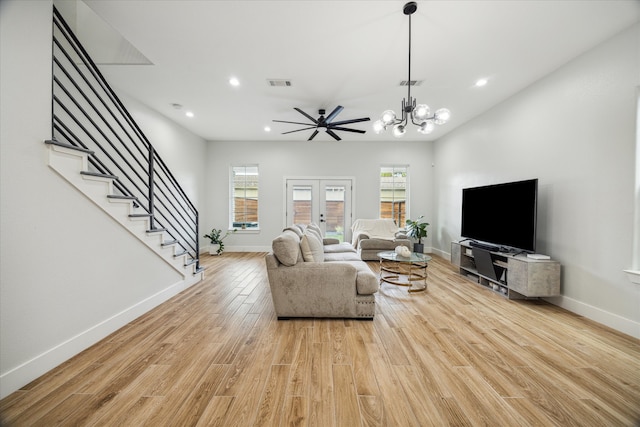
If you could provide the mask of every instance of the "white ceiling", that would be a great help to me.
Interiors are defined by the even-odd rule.
[[[375,135],[370,126],[386,108],[398,111],[407,90],[398,84],[407,78],[408,18],[401,12],[405,1],[325,1],[303,0],[292,1],[84,0],[88,6],[143,55],[154,65],[101,65],[104,74],[112,85],[208,140],[235,141],[307,140],[312,130],[281,135],[300,126],[271,122],[277,120],[307,122],[293,107],[298,107],[316,118],[319,107],[331,111],[337,104],[345,107],[336,120],[370,117],[371,121],[349,126],[368,131],[365,135],[338,131],[343,141],[394,140],[390,133]],[[425,81],[411,90],[413,96],[433,109],[444,107],[451,109],[452,119],[426,138],[410,126],[404,140],[435,140],[546,75],[568,61],[640,20],[640,2],[633,0],[534,0],[450,0],[446,1],[418,1],[418,10],[412,17],[412,79]],[[291,79],[292,87],[269,87],[266,79]],[[94,39],[88,48],[91,53],[107,48]],[[334,141],[323,131],[313,142]],[[479,77],[490,81],[483,89],[473,85]],[[234,75],[242,84],[232,88],[227,81]],[[196,115],[190,119],[183,115],[187,109]],[[173,108],[172,102],[185,106],[180,110]],[[273,129],[269,134],[263,130],[268,124]]]

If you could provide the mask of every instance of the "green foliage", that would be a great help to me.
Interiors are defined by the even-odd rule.
[[[421,222],[424,216],[422,215],[415,220],[407,219],[406,222],[406,226],[407,236],[417,239],[419,244],[422,244],[422,238],[426,238],[428,234],[427,231],[427,227],[430,223]]]
[[[228,235],[236,232],[237,230],[235,229],[228,231],[222,237],[222,230],[220,229],[213,228],[210,233],[202,236],[209,239],[211,244],[218,244],[219,246],[218,250],[216,251],[219,256],[224,250],[224,245],[223,241]]]

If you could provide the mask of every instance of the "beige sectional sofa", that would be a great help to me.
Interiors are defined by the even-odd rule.
[[[394,251],[397,246],[404,246],[412,250],[412,243],[403,231],[395,223],[392,219],[357,219],[352,226],[352,244],[362,260],[378,260],[377,253],[383,251]]]
[[[349,318],[372,319],[375,313],[375,295],[379,287],[378,278],[356,252],[350,243],[339,243],[334,239],[322,239],[319,228],[314,224],[296,225],[287,228],[272,241],[272,252],[265,257],[270,288],[277,318],[306,317]]]

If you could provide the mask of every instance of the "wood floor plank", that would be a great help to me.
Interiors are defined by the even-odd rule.
[[[308,398],[301,396],[289,396],[285,399],[282,422],[280,425],[294,427],[302,427],[308,425],[308,413],[309,407]]]
[[[329,342],[313,342],[312,347],[311,380],[311,388],[309,416],[309,427],[328,427],[335,426],[335,403],[333,397],[334,387],[332,365],[332,352]]]
[[[409,405],[400,381],[392,368],[393,365],[389,359],[385,351],[381,349],[379,345],[375,344],[367,344],[371,357],[371,361],[380,391],[380,395],[383,399],[381,403],[384,418],[387,425],[408,426],[418,425],[415,417]]]
[[[410,406],[419,426],[440,426],[446,424],[446,422],[433,402],[433,399],[439,398],[433,395],[422,380],[422,376],[420,370],[412,366],[393,366],[394,372],[398,378],[407,398],[407,402]]]
[[[286,387],[290,370],[290,365],[272,365],[268,377],[267,381],[258,406],[258,412],[254,426],[272,426],[279,425],[284,413],[284,405],[286,393]]]
[[[296,346],[294,353],[288,387],[288,392],[291,397],[309,397],[311,374],[312,353],[311,352],[311,332],[309,327],[300,327],[295,332],[295,340]]]
[[[361,416],[362,427],[383,427],[389,425],[386,421],[384,407],[382,401],[383,399],[379,396],[359,396],[359,405]]]
[[[337,364],[333,364],[334,399],[336,426],[343,427],[351,427],[360,425],[360,417],[359,404],[351,365]]]
[[[91,426],[254,426],[423,426],[427,425],[632,426],[640,420],[640,341],[540,300],[511,301],[458,275],[449,262],[435,255],[429,264],[428,290],[411,294],[404,288],[385,284],[376,295],[376,315],[373,321],[346,319],[293,319],[280,321],[275,317],[263,253],[226,253],[222,256],[202,255],[201,264],[206,267],[205,279],[130,323],[74,357],[0,401],[0,422],[11,427],[64,425]],[[379,262],[368,262],[369,267],[378,275]]]
[[[196,427],[224,427],[226,419],[228,418],[229,410],[235,398],[231,396],[214,396],[210,401],[197,423]]]
[[[369,396],[379,396],[380,392],[374,375],[372,375],[373,368],[367,352],[366,343],[360,331],[356,328],[347,328],[347,335],[348,345],[351,349],[352,359],[352,364],[357,394]]]

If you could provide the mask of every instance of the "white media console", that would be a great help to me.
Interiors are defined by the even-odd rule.
[[[525,254],[516,255],[505,253],[485,250],[462,243],[451,242],[451,262],[459,268],[459,273],[472,281],[495,291],[511,299],[523,299],[537,297],[546,297],[560,295],[560,263],[556,261],[535,259],[529,257]]]

